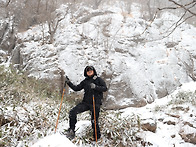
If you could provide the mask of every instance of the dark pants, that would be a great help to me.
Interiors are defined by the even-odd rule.
[[[77,121],[77,114],[79,114],[86,111],[90,110],[91,114],[91,122],[93,130],[93,135],[95,139],[95,129],[94,118],[94,114],[93,105],[88,104],[84,103],[80,103],[73,108],[71,110],[69,114],[69,124],[71,129],[74,130],[75,130],[75,125]],[[96,105],[95,108],[96,117],[96,121],[97,137],[99,139],[101,137],[100,130],[98,123],[99,114],[100,110],[100,105]]]

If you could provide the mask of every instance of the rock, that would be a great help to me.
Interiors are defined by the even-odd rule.
[[[4,126],[2,125],[6,124],[6,120],[4,116],[2,115],[0,115],[0,126]]]
[[[180,118],[180,115],[173,114],[165,113],[166,115],[176,118]]]
[[[155,120],[149,119],[145,120],[143,123],[141,120],[141,128],[145,131],[150,131],[154,133],[155,133],[157,128],[157,124]]]
[[[189,134],[183,133],[179,133],[179,134],[184,141],[187,142],[194,144],[196,144],[196,133],[187,133]]]
[[[11,27],[10,24],[5,21],[1,26],[0,29],[0,48],[5,51],[8,51],[10,54],[13,49],[14,49],[15,45],[16,38],[14,32],[13,27],[12,29],[12,25]]]
[[[196,127],[193,127],[195,126],[191,123],[186,121],[182,123],[185,125],[187,125],[191,127],[196,128]]]
[[[164,121],[164,124],[171,125],[176,125],[176,122],[170,120],[168,121]]]
[[[114,100],[114,98],[110,97],[108,97],[106,101],[105,101],[103,106],[105,110],[106,109],[110,110],[123,109],[129,107],[142,107],[146,105],[147,103],[145,99],[133,98],[122,98],[118,100]]]
[[[23,61],[20,51],[20,47],[22,46],[19,45],[16,47],[15,48],[12,52],[12,55],[11,60],[13,65],[17,65],[18,70],[21,66]]]
[[[143,141],[141,141],[141,145],[145,147],[146,146],[152,146],[153,144],[149,142]]]
[[[158,97],[158,98],[162,98],[168,95],[168,93],[166,89],[162,88],[160,88],[158,87],[156,91],[156,93]]]
[[[130,87],[127,86],[125,82],[121,81],[121,82],[118,83],[118,82],[111,83],[110,90],[108,91],[108,95],[109,95],[105,101],[104,102],[104,107],[107,109],[122,109],[128,107],[141,107],[146,105],[147,103],[145,99],[143,98],[135,98],[134,94],[130,91],[132,91]]]
[[[178,45],[180,43],[176,42],[168,42],[165,44],[167,48],[172,48]]]
[[[189,107],[185,107],[187,108],[180,106],[175,106],[177,107],[173,107],[172,110],[176,110],[180,111],[178,110],[187,112],[191,109]]]
[[[5,118],[2,110],[0,108],[0,126],[2,126],[12,121],[15,122],[13,121],[14,119],[10,117],[6,118]],[[12,126],[12,124],[9,125]]]
[[[7,61],[8,59],[8,57],[5,51],[0,50],[0,64]]]
[[[169,116],[171,117],[166,117],[163,121],[164,124],[171,125],[176,125],[178,123],[180,116],[178,115],[165,113]]]
[[[184,141],[187,142],[191,143],[196,145],[196,127],[192,126],[194,125],[189,122],[184,122],[184,126],[182,126],[179,132],[179,134]]]
[[[163,122],[164,118],[159,118],[158,121]]]

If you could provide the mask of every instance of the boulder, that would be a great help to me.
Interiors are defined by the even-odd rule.
[[[0,48],[5,51],[9,51],[7,52],[11,53],[15,46],[16,40],[16,39],[13,28],[10,25],[10,24],[5,21],[0,27]]]
[[[179,134],[184,141],[187,142],[191,143],[196,145],[196,133],[186,133],[188,134],[184,133],[179,133]]]
[[[155,120],[151,119],[145,119],[147,120],[142,120],[141,123],[141,128],[145,131],[150,131],[154,133],[155,133],[157,128],[157,124]]]
[[[18,69],[21,68],[22,64],[23,65],[22,61],[23,63],[23,59],[21,55],[20,49],[21,45],[19,44],[20,45],[16,46],[12,52],[11,60],[13,65],[15,65]]]
[[[186,122],[184,123],[188,125],[183,126],[179,132],[179,134],[184,141],[187,142],[191,143],[196,145],[196,129],[194,126],[193,128],[191,124],[190,126],[190,123],[187,124]]]

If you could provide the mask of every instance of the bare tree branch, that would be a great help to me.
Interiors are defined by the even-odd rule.
[[[184,5],[184,6],[188,6],[195,3],[196,1],[194,0],[193,1]]]
[[[173,27],[175,24],[175,26],[168,35],[167,35],[163,38],[166,38],[172,34],[176,29],[176,28],[185,22],[189,19],[193,17],[195,15],[192,15],[186,18],[181,22],[179,22],[183,19],[184,15],[178,20],[180,21],[177,21],[174,25],[173,23]]]
[[[196,12],[195,14],[192,10],[191,12],[191,8],[193,8],[196,4],[196,0],[194,0],[188,3],[184,4],[180,4],[173,0],[167,0],[169,1],[176,5],[177,6],[169,7],[159,8],[157,9],[161,11],[163,10],[167,10],[171,9],[169,10],[183,9],[184,11],[184,12],[178,21],[169,27],[168,30],[163,33],[163,34],[168,32],[170,33],[163,37],[164,38],[165,38],[171,35],[176,29],[178,27],[189,19],[196,16]],[[190,16],[186,17],[187,13],[191,14]],[[173,28],[172,30],[170,29]]]
[[[157,9],[161,11],[164,10],[173,9],[174,10],[180,8],[178,7],[165,7],[163,8],[159,8]]]
[[[182,8],[187,11],[191,14],[196,16],[196,13],[193,12],[189,9],[191,8],[186,8],[187,4],[185,5],[180,4],[173,0],[169,0],[170,2],[174,2],[173,3],[181,8]],[[196,3],[196,1],[194,0],[193,3]],[[191,4],[192,4],[192,3],[191,2]]]
[[[149,25],[147,25],[147,26],[144,30],[140,35],[144,34],[146,31],[152,24],[156,18],[158,13],[158,12],[157,10],[153,17]]]
[[[11,2],[11,0],[8,0],[7,4],[6,5],[6,9],[8,7]]]
[[[56,32],[58,28],[60,22],[64,19],[65,19],[66,15],[67,15],[70,8],[69,6],[66,11],[62,17],[58,16],[60,17],[57,16],[57,20],[55,23],[55,18],[52,19],[51,17],[49,21],[47,21],[48,23],[49,31],[48,32],[50,35],[50,43],[54,42],[53,41],[54,35]]]

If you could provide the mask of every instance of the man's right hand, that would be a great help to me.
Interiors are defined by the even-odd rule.
[[[67,75],[65,78],[64,88],[66,85],[66,84],[70,82],[69,78],[68,77]]]

